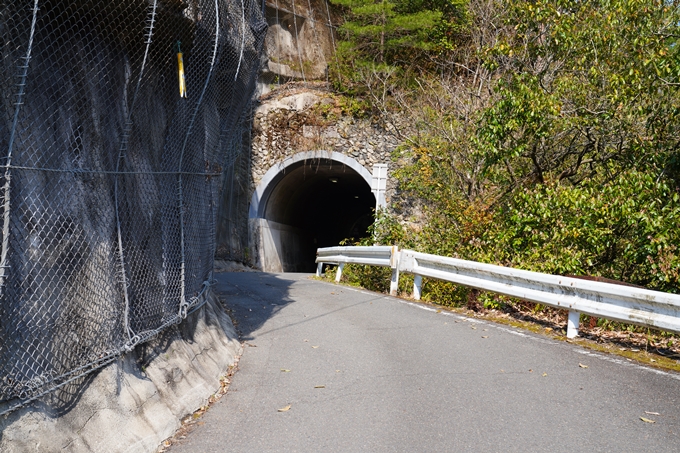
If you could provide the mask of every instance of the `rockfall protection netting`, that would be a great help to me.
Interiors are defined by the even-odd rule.
[[[0,415],[84,376],[186,317],[187,312],[201,304],[210,281],[213,265],[217,192],[222,172],[234,162],[242,146],[248,108],[256,82],[266,27],[259,0],[1,0],[0,5],[0,73],[2,112],[0,119],[0,218],[2,243],[0,261]],[[184,64],[187,97],[180,97],[179,52]]]

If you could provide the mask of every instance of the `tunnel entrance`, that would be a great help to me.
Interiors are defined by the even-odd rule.
[[[344,239],[357,240],[367,235],[367,229],[372,224],[376,200],[371,190],[371,174],[352,159],[342,155],[343,162],[329,157],[291,161],[281,168],[273,169],[275,174],[262,183],[251,204],[251,241],[255,238],[259,264],[263,270],[277,272],[312,272],[315,268],[315,254],[318,247],[336,246]]]

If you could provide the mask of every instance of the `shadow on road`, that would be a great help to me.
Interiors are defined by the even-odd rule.
[[[242,341],[253,340],[252,333],[260,327],[270,318],[280,310],[293,301],[289,296],[290,288],[294,282],[279,275],[261,272],[223,272],[214,274],[217,281],[216,289],[225,307],[231,316]]]

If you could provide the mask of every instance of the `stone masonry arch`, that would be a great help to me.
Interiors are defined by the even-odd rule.
[[[263,216],[268,198],[279,179],[286,173],[286,169],[301,161],[330,160],[346,166],[357,172],[371,188],[372,182],[372,174],[354,158],[337,152],[320,150],[321,151],[311,151],[301,152],[287,158],[283,161],[272,166],[265,174],[256,188],[251,198],[249,213],[249,218],[257,218]]]
[[[264,175],[252,194],[249,212],[250,242],[256,264],[263,270],[272,272],[293,271],[313,271],[315,248],[336,245],[344,238],[358,239],[366,234],[367,227],[372,223],[377,193],[380,206],[384,204],[384,194],[378,190],[380,183],[380,173],[385,165],[377,165],[374,174],[370,172],[354,158],[334,151],[317,150],[297,153],[272,166]]]
[[[367,218],[345,226],[344,221],[354,215],[353,199],[362,200],[364,207],[372,212],[375,206],[387,206],[395,190],[395,183],[389,179],[386,163],[397,157],[396,148],[401,143],[398,132],[403,126],[399,117],[387,119],[355,114],[346,98],[331,92],[327,84],[314,82],[300,83],[292,82],[278,87],[272,85],[273,91],[259,97],[253,113],[251,135],[247,137],[250,153],[241,154],[223,180],[217,230],[216,258],[241,261],[263,270],[274,271],[313,271],[315,246],[338,245],[330,240],[357,237]],[[334,221],[330,233],[314,236],[307,206],[316,206],[319,216],[329,218],[328,209],[335,203],[341,203],[344,217]],[[310,237],[312,242],[280,240],[268,233],[286,236]],[[348,201],[341,196],[355,189],[364,192],[352,194]],[[323,186],[324,177],[327,185],[332,177],[339,181],[332,186]],[[272,241],[280,241],[279,250],[272,245]],[[286,258],[297,254],[300,258],[290,260]],[[277,225],[281,228],[271,231],[271,225]],[[266,248],[262,244],[267,242],[273,247]],[[310,222],[301,226],[300,219]],[[275,249],[276,254],[264,253]]]

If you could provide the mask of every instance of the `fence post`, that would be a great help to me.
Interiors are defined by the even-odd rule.
[[[339,283],[341,278],[343,269],[344,269],[345,263],[340,263],[337,270],[335,282],[338,283]]]
[[[420,275],[415,275],[414,278],[413,294],[413,298],[416,300],[420,300],[421,298],[422,286],[422,276]]]
[[[317,277],[321,277],[323,265],[322,261],[321,263],[320,261],[317,265],[316,275]]]
[[[575,338],[578,334],[580,319],[580,313],[574,310],[569,310],[568,316],[567,333],[567,338]]]

